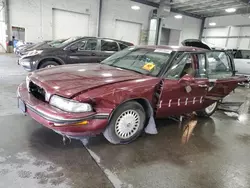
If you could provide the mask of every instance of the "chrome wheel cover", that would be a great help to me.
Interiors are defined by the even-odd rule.
[[[208,114],[212,113],[216,107],[217,106],[217,102],[216,102],[212,104],[206,108],[205,107],[205,112]]]
[[[140,122],[140,116],[138,112],[134,110],[126,110],[128,111],[124,111],[117,119],[115,125],[115,132],[118,137],[122,139],[128,139],[134,136],[137,132],[139,128]]]
[[[44,68],[50,68],[55,67],[55,65],[48,65]]]

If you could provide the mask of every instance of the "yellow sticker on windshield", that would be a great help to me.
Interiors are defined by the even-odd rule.
[[[144,70],[151,71],[155,66],[156,65],[152,62],[148,63],[147,63],[142,67]]]

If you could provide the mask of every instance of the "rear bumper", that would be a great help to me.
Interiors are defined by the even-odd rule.
[[[41,101],[37,99],[31,94],[28,91],[25,84],[21,84],[18,88],[17,94],[17,98],[22,100],[26,106],[26,113],[32,118],[41,124],[61,134],[73,137],[79,137],[87,135],[93,135],[101,133],[107,125],[108,121],[109,113],[97,113],[93,112],[89,113],[68,113],[60,110],[51,106],[47,103]],[[80,125],[80,123],[84,121],[88,123],[84,125]]]

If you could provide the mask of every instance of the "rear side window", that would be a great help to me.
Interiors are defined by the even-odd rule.
[[[116,42],[108,40],[101,40],[101,51],[118,51],[118,44]]]
[[[250,50],[238,50],[235,55],[235,58],[240,59],[250,59]]]
[[[208,62],[207,68],[207,72],[208,76],[210,79],[214,79],[227,78],[232,76],[232,69],[230,59],[228,55],[227,56],[225,52],[213,51],[215,52],[208,52],[206,53]]]
[[[128,47],[127,45],[120,43],[119,42],[120,48],[120,50],[122,50]]]

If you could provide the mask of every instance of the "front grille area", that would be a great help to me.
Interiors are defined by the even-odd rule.
[[[30,82],[29,87],[30,93],[35,97],[40,100],[45,102],[45,90],[42,88],[38,86],[32,82]]]

